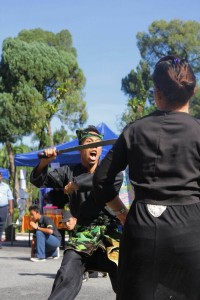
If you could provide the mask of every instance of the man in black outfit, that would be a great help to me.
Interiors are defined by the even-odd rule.
[[[95,148],[85,149],[80,151],[81,157],[81,163],[71,167],[66,165],[48,173],[47,170],[49,163],[57,157],[56,148],[45,149],[46,159],[41,159],[40,163],[33,171],[31,175],[31,183],[38,187],[42,187],[64,188],[65,193],[70,194],[70,210],[73,216],[77,218],[77,235],[70,239],[69,243],[65,251],[61,266],[57,273],[49,300],[58,300],[63,299],[71,300],[75,298],[81,288],[82,282],[82,277],[85,272],[89,270],[97,270],[109,273],[109,275],[113,289],[116,293],[117,264],[118,260],[119,239],[121,235],[118,229],[119,221],[113,216],[101,205],[95,204],[93,189],[93,175],[99,162],[102,149],[101,147],[93,147]],[[84,130],[77,131],[79,144],[86,144],[94,142],[101,141],[103,137],[94,126],[90,126]],[[122,184],[122,174],[118,174],[115,184],[117,192]],[[110,251],[106,251],[109,246]]]

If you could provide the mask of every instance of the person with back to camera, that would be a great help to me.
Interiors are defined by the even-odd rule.
[[[97,204],[106,201],[108,206],[114,210],[123,209],[123,205],[113,188],[114,178],[117,173],[129,166],[129,175],[130,181],[135,191],[135,199],[127,216],[126,210],[119,218],[124,225],[120,248],[117,300],[162,300],[167,299],[186,300],[200,300],[200,286],[199,282],[200,274],[200,121],[189,115],[189,102],[196,90],[196,79],[190,64],[184,59],[179,59],[176,55],[164,57],[157,62],[153,73],[154,91],[157,110],[149,115],[127,125],[111,150],[101,163],[94,176],[94,186]]]
[[[105,209],[103,205],[99,205],[95,203],[93,188],[93,177],[100,159],[102,147],[95,147],[87,149],[80,150],[81,162],[73,166],[65,165],[47,173],[48,164],[52,162],[57,156],[56,149],[52,148],[44,150],[48,158],[43,158],[37,167],[32,171],[30,181],[38,187],[45,186],[43,187],[64,188],[65,193],[70,194],[69,205],[70,211],[73,216],[77,218],[77,227],[76,236],[69,240],[65,250],[60,268],[57,273],[49,300],[56,300],[65,299],[70,300],[74,299],[80,290],[82,285],[82,278],[84,273],[89,270],[97,270],[101,272],[108,272],[113,289],[116,293],[119,242],[121,235],[119,228],[120,222]],[[103,137],[95,126],[88,126],[86,129],[76,131],[78,139],[80,145],[101,141]],[[123,180],[122,174],[118,174],[115,183],[115,189],[119,190]]]

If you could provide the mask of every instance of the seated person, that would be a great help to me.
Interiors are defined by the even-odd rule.
[[[31,256],[30,260],[34,262],[44,261],[47,259],[45,258],[50,258],[50,257],[55,259],[59,258],[59,249],[61,242],[61,235],[50,217],[41,215],[40,210],[40,209],[37,205],[33,205],[29,207],[29,211],[32,218],[30,225],[34,228],[34,232],[33,237],[31,248]]]

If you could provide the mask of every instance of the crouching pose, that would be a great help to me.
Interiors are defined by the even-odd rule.
[[[59,258],[59,249],[61,242],[61,235],[50,217],[41,215],[40,210],[40,209],[37,205],[33,205],[29,207],[29,211],[32,219],[30,223],[31,226],[33,227],[34,231],[31,248],[31,256],[30,260],[34,262],[36,262],[45,261],[47,257],[48,258],[52,258],[56,259]]]

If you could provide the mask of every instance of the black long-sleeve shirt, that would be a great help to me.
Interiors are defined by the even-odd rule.
[[[88,173],[88,170],[81,164],[77,164],[77,165],[70,167],[66,165],[49,172],[46,170],[49,168],[45,168],[41,174],[37,177],[35,177],[35,169],[32,171],[30,179],[31,183],[38,187],[45,187],[62,188],[70,182],[75,182],[79,189],[73,193],[70,197],[70,208],[72,215],[78,219],[78,223],[82,225],[88,225],[99,216],[104,214],[108,214],[104,207],[104,203],[98,204],[95,202],[93,188],[93,174]],[[123,177],[122,173],[117,175],[115,183],[115,188],[118,192],[122,183]]]
[[[94,180],[95,195],[98,203],[110,202],[116,195],[115,189],[113,189],[113,185],[115,176],[118,172],[125,169],[128,164],[129,168],[129,175],[131,184],[134,188],[136,201],[140,201],[154,204],[187,204],[199,202],[200,196],[200,121],[183,112],[171,112],[157,111],[128,125],[120,136],[116,143],[103,160],[95,173]]]

